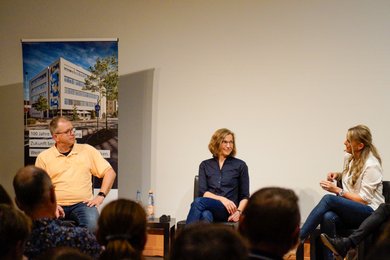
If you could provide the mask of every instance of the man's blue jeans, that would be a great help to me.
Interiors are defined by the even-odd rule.
[[[321,223],[321,233],[325,233],[331,237],[335,237],[337,233],[335,228],[345,228],[349,229],[358,227],[366,218],[372,214],[373,210],[371,207],[342,197],[328,194],[324,196],[314,209],[312,210],[301,229],[300,236],[301,240],[306,239],[316,228]],[[330,250],[325,249],[324,255],[325,259],[333,259],[333,257]]]
[[[95,233],[97,226],[97,222],[99,215],[98,211],[96,207],[88,207],[86,203],[81,202],[70,206],[61,206],[64,210],[65,214],[65,220],[72,220],[74,221],[79,225],[77,226],[86,227],[93,233]]]
[[[189,213],[187,217],[186,224],[190,224],[192,223],[201,221],[210,223],[215,222],[227,221],[229,214],[227,210],[223,204],[218,200],[213,199],[205,197],[197,197],[193,202]]]

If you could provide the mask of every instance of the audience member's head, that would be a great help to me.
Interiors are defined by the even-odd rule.
[[[224,226],[220,224],[211,224],[197,223],[187,227],[180,232],[176,239],[171,252],[170,260],[236,260],[247,259],[247,252],[246,245],[237,232],[236,232],[229,227]]]
[[[17,206],[33,219],[40,217],[55,217],[56,205],[56,199],[53,185],[49,176],[43,169],[33,166],[27,166],[20,169],[15,176],[13,182],[16,197],[15,199]]]
[[[382,224],[380,233],[378,233],[378,236],[377,243],[386,242],[390,241],[390,220]]]
[[[239,229],[241,233],[249,242],[251,250],[258,250],[264,252],[268,252],[281,257],[296,245],[298,241],[300,220],[300,213],[298,203],[298,198],[293,190],[275,187],[269,187],[258,190],[250,197],[241,217],[240,222]]]
[[[0,204],[0,259],[22,259],[24,248],[25,242],[30,234],[31,228],[31,223],[30,219],[21,212],[11,206],[3,204]]]
[[[92,260],[92,257],[86,254],[75,248],[67,247],[58,247],[48,250],[36,258],[36,260],[66,260],[70,259],[75,260]]]
[[[390,221],[387,221],[387,222],[384,226],[376,242],[375,246],[370,249],[369,253],[365,259],[370,260],[385,260],[389,259],[390,253]]]
[[[382,240],[371,249],[370,249],[369,253],[365,259],[370,260],[388,260],[390,255],[390,240]]]
[[[7,192],[1,184],[0,185],[0,204],[6,204],[12,206],[13,206],[13,202],[11,198]]]
[[[105,250],[102,253],[100,259],[142,259],[142,252],[145,246],[147,235],[147,223],[145,210],[143,209],[141,205],[133,201],[125,199],[118,199],[107,204],[103,209],[98,220],[97,240],[100,244],[105,246]]]

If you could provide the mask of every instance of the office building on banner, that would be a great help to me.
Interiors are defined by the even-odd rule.
[[[106,98],[102,96],[100,104],[98,104],[99,96],[99,92],[94,92],[82,89],[85,85],[85,79],[92,73],[87,70],[61,57],[29,80],[29,94],[30,98],[29,103],[32,106],[30,110],[30,116],[36,118],[50,118],[57,115],[68,116],[73,116],[76,110],[79,119],[90,119],[93,114],[96,116],[101,117],[106,114]],[[44,97],[47,102],[47,110],[43,111],[39,111],[35,109],[33,104],[37,103],[40,97]],[[97,116],[95,111],[96,104],[100,108]]]

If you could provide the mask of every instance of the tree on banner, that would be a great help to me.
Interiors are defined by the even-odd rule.
[[[48,101],[45,97],[41,96],[39,96],[38,100],[33,104],[32,105],[33,108],[38,111],[41,112],[41,119],[43,119],[44,113],[45,110],[46,112],[49,108]]]
[[[84,90],[88,90],[99,93],[99,98],[97,104],[100,105],[101,99],[106,96],[106,108],[108,100],[113,101],[118,99],[118,62],[116,56],[110,56],[105,58],[97,58],[95,65],[90,67],[91,75],[85,79],[85,85],[83,88]],[[106,130],[108,128],[107,112],[106,114]]]

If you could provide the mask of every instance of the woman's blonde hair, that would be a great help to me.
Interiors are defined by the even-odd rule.
[[[212,137],[208,146],[209,150],[212,154],[214,157],[218,157],[220,149],[222,142],[227,135],[232,135],[233,139],[233,148],[231,154],[229,155],[233,157],[235,156],[237,151],[236,148],[235,141],[235,137],[234,133],[230,130],[226,128],[222,128],[217,130],[216,130]]]
[[[363,168],[368,157],[371,152],[378,160],[381,165],[381,158],[376,148],[372,142],[372,136],[370,130],[367,126],[363,125],[358,125],[348,129],[347,135],[347,140],[350,142],[354,141],[360,143],[364,145],[359,158],[354,158],[354,151],[352,146],[352,155],[349,159],[348,163],[346,163],[345,167],[342,174],[347,174],[349,171],[352,175],[351,183],[353,187],[362,173]],[[349,167],[350,163],[353,160],[351,167]]]

